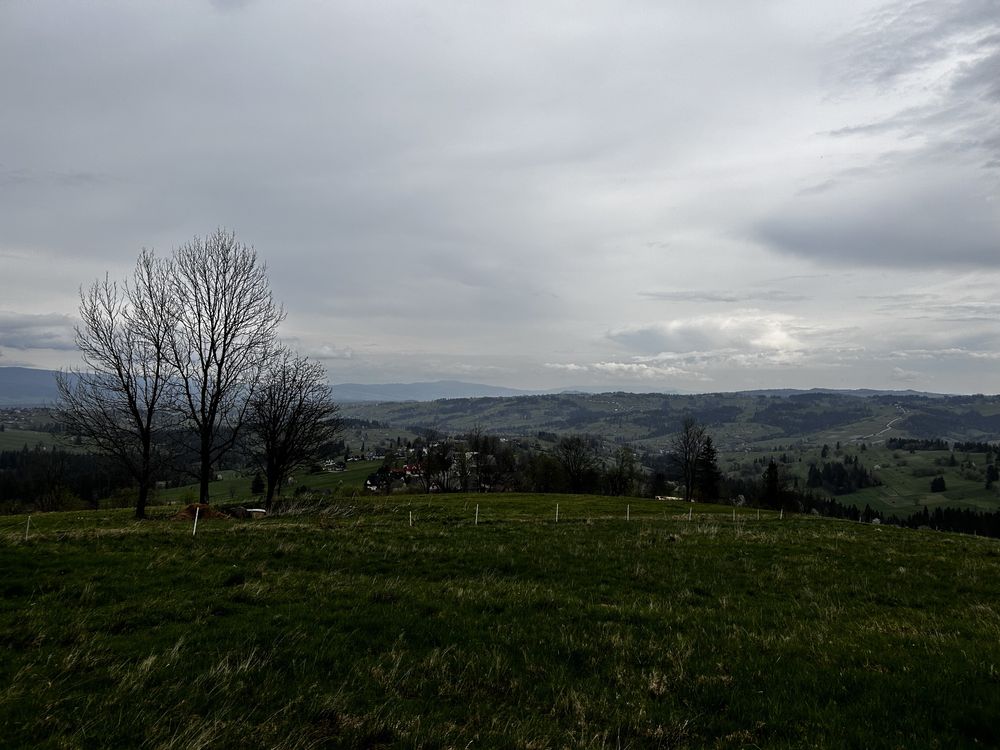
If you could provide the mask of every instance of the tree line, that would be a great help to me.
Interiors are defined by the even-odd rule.
[[[157,476],[168,467],[178,468],[178,456],[190,458],[181,467],[199,483],[199,502],[208,503],[213,469],[226,455],[238,449],[257,465],[266,479],[268,504],[291,471],[309,461],[338,428],[337,413],[322,366],[281,346],[276,333],[286,313],[273,299],[266,272],[253,247],[238,242],[234,233],[220,229],[205,238],[195,238],[163,258],[144,248],[130,277],[119,283],[106,276],[80,292],[80,320],[75,336],[84,366],[58,373],[59,402],[55,413],[69,434],[79,437],[87,447],[114,460],[133,480],[137,488],[135,516],[142,519]]]
[[[109,497],[131,485],[131,479],[115,462],[103,457],[57,449],[25,446],[21,451],[0,450],[0,513],[19,513],[26,508],[41,512],[96,507],[99,499]]]
[[[710,436],[693,418],[686,418],[667,451],[662,454],[640,453],[627,444],[610,448],[597,436],[582,434],[558,436],[541,432],[538,437],[555,444],[544,449],[538,441],[505,438],[486,433],[480,428],[454,438],[428,433],[396,451],[389,451],[382,465],[368,477],[366,485],[371,490],[387,493],[406,489],[428,492],[497,492],[516,491],[542,493],[602,494],[617,496],[638,496],[679,495],[685,499],[719,503],[726,489],[716,450]]]

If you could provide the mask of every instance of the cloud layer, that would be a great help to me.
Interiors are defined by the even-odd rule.
[[[807,3],[513,2],[264,3],[241,0],[190,0],[143,8],[104,0],[83,5],[40,1],[0,4],[0,264],[0,345],[11,360],[47,367],[73,364],[72,323],[78,286],[128,273],[141,246],[162,252],[222,225],[256,246],[289,313],[283,332],[289,343],[324,362],[336,382],[463,378],[521,387],[596,385],[700,390],[766,386],[888,386],[894,383],[947,390],[996,390],[988,367],[1000,345],[994,331],[1000,293],[1000,1],[891,2],[844,0]]]

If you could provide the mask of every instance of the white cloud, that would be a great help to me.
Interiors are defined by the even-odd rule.
[[[752,351],[792,351],[802,349],[804,345],[800,338],[807,330],[800,324],[795,316],[750,310],[727,314],[706,315],[623,327],[608,332],[609,339],[639,353],[688,352],[709,352],[721,350]]]
[[[592,365],[593,370],[607,375],[637,377],[643,379],[659,379],[683,377],[689,377],[694,374],[679,367],[669,366],[659,366],[651,364],[638,362],[599,362]]]
[[[894,382],[907,383],[911,383],[921,380],[922,374],[916,371],[904,369],[899,367],[893,367],[891,374],[891,378]]]
[[[891,359],[914,360],[933,360],[938,362],[948,360],[1000,360],[1000,351],[977,351],[951,347],[953,348],[895,350],[886,354],[886,358]]]
[[[349,360],[354,358],[354,350],[350,347],[342,347],[329,344],[323,344],[318,347],[307,351],[307,355],[322,360]]]

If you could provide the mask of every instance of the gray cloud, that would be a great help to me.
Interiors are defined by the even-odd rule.
[[[755,223],[752,235],[772,249],[825,261],[901,267],[962,265],[995,267],[1000,260],[1000,179],[994,168],[1000,155],[1000,4],[994,0],[967,0],[963,2],[894,3],[874,14],[859,30],[839,42],[847,55],[841,67],[842,96],[851,98],[850,90],[870,83],[888,100],[917,101],[879,119],[832,129],[826,134],[839,140],[857,140],[859,149],[876,152],[866,161],[839,168],[834,175],[798,191],[794,201]]]
[[[865,25],[853,31],[847,42],[849,53],[843,76],[849,84],[860,80],[890,85],[902,77],[933,66],[956,45],[973,49],[984,47],[991,51],[997,40],[996,32],[1000,21],[1000,4],[995,0],[921,0],[917,2],[893,2],[883,6],[869,17]]]
[[[267,3],[220,0],[136,6],[99,0],[85,5],[40,1],[0,4],[0,155],[0,297],[18,319],[0,319],[0,341],[40,367],[73,364],[67,325],[44,317],[76,310],[78,286],[127,273],[144,245],[161,253],[222,225],[255,244],[289,313],[284,332],[299,350],[324,361],[334,380],[379,382],[469,375],[520,387],[628,381],[675,387],[774,385],[826,383],[884,385],[892,378],[889,351],[994,351],[987,318],[996,314],[998,129],[996,1],[884,3],[874,1],[759,4],[729,0],[708,4],[584,0],[570,5],[526,2]],[[984,375],[987,360],[945,355],[911,369],[957,389]]]
[[[77,188],[91,188],[107,181],[109,177],[98,172],[80,170],[63,172],[50,170],[46,171],[41,171],[24,168],[7,169],[0,163],[0,188],[16,188],[21,189],[31,186]]]
[[[989,193],[984,193],[980,185],[970,184],[959,175],[943,170],[936,172],[940,181],[932,182],[934,174],[925,174],[918,186],[908,187],[895,180],[836,193],[828,199],[795,206],[793,210],[760,222],[755,229],[756,236],[768,246],[786,252],[833,262],[849,261],[857,264],[907,267],[926,266],[945,268],[958,266],[1000,267],[1000,212]]]
[[[74,321],[70,316],[59,314],[24,314],[8,311],[0,311],[0,345],[15,349],[39,349],[75,350]]]
[[[255,0],[210,0],[212,5],[221,11],[225,12],[238,11],[247,8]]]
[[[674,291],[642,292],[640,296],[651,299],[682,302],[731,303],[744,303],[760,301],[773,302],[796,302],[806,299],[804,295],[790,293],[782,290],[770,290],[745,292],[723,291],[716,291],[672,290]]]

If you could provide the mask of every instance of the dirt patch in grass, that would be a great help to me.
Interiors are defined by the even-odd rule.
[[[208,519],[218,520],[219,519],[228,519],[231,517],[225,513],[218,510],[207,504],[196,504],[188,505],[171,517],[171,520],[191,521],[195,519],[196,513],[201,520]]]

